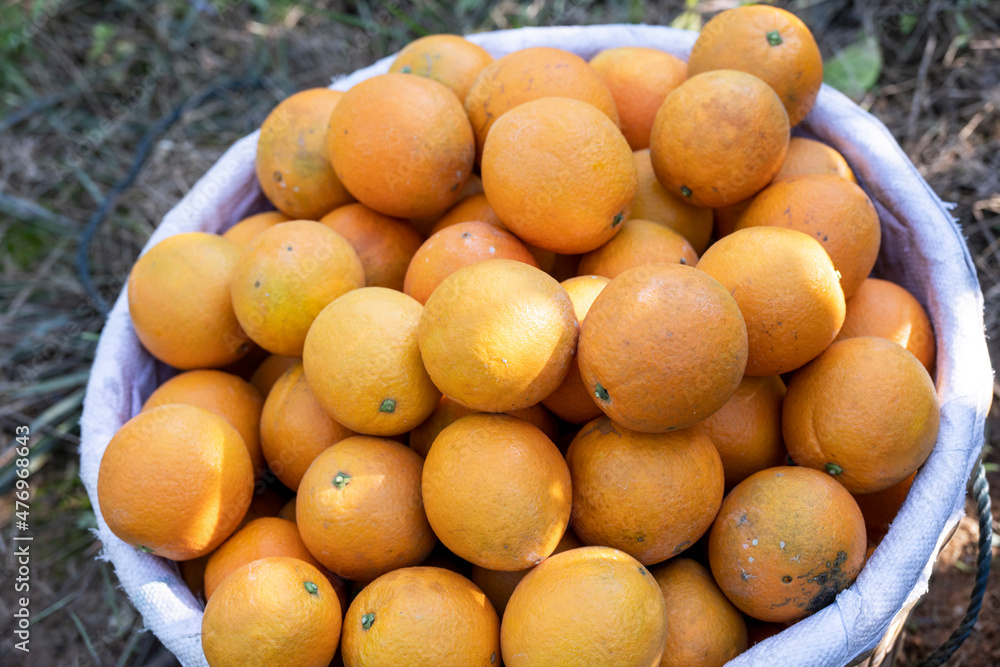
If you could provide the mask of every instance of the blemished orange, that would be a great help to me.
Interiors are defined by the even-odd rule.
[[[245,247],[259,232],[278,224],[289,221],[293,219],[279,211],[270,211],[252,215],[242,219],[221,235]]]
[[[789,122],[781,101],[767,84],[755,76],[734,70],[716,70],[691,77],[671,93],[657,112],[650,140],[651,161],[657,177],[667,192],[695,206],[715,208],[729,206],[752,196],[770,183],[784,161],[789,140]]]
[[[222,582],[206,606],[202,623],[201,641],[208,664],[212,667],[272,666],[277,667],[326,667],[333,658],[339,644],[342,622],[342,611],[337,593],[325,576],[314,566],[297,558],[277,556],[260,559],[243,565]]]
[[[352,196],[333,170],[327,153],[326,136],[331,114],[345,93],[324,88],[314,88],[294,94],[277,105],[261,125],[256,158],[256,172],[262,191],[277,209],[292,219],[316,220],[326,213],[353,200]]]
[[[720,239],[734,232],[739,219],[752,202],[754,198],[751,198],[730,206],[713,209],[714,227],[714,234],[716,239]]]
[[[630,430],[652,433],[684,428],[707,418],[725,404],[740,383],[747,361],[747,330],[736,302],[726,289],[707,273],[680,264],[649,264],[626,271],[611,281],[597,297],[582,324],[578,350],[578,361],[583,381],[607,416]],[[672,387],[670,392],[658,390],[663,387]]]
[[[880,491],[867,494],[856,494],[854,497],[865,519],[868,548],[876,547],[884,538],[906,499],[915,479],[916,471],[896,484]]]
[[[291,367],[301,362],[301,358],[289,356],[272,354],[267,357],[254,371],[250,378],[250,383],[266,398],[277,380]]]
[[[347,91],[331,116],[327,144],[333,168],[348,190],[360,201],[376,211],[398,218],[420,217],[442,213],[456,201],[472,170],[475,153],[475,145],[471,126],[461,104],[448,87],[428,78],[390,72],[362,81]]]
[[[140,550],[174,560],[188,560],[210,553],[235,531],[250,504],[254,483],[253,469],[247,449],[235,428],[222,417],[202,408],[180,404],[170,404],[142,412],[126,422],[110,441],[102,457],[98,477],[98,496],[101,513],[112,532],[122,540]]]
[[[482,192],[465,198],[456,204],[437,220],[431,230],[432,235],[446,228],[459,223],[476,221],[488,223],[506,231],[509,231],[493,210]]]
[[[551,47],[533,47],[515,51],[496,60],[482,70],[471,86],[463,104],[475,133],[477,155],[481,157],[488,136],[494,123],[510,110],[530,101],[548,97],[572,98],[591,104],[618,126],[619,116],[612,94],[597,72],[584,60],[571,52]]]
[[[774,178],[774,183],[788,178],[810,174],[832,174],[853,182],[857,183],[856,177],[842,154],[835,149],[821,142],[809,138],[793,136],[790,141],[785,160],[781,168]]]
[[[535,426],[509,415],[475,413],[458,419],[437,436],[425,459],[422,478],[422,493],[428,520],[445,547],[472,564],[496,570],[522,570],[537,564],[553,552],[568,525],[572,495],[570,473],[562,455],[550,439]]]
[[[364,587],[352,603],[344,620],[342,651],[345,667],[423,665],[446,667],[498,667],[500,663],[500,620],[486,596],[468,579],[452,571],[436,567],[409,567],[390,572]]]
[[[175,235],[163,240],[137,259],[130,273],[128,283],[128,302],[132,324],[141,343],[156,358],[181,370],[225,366],[239,360],[252,349],[251,342],[237,320],[230,298],[230,287],[242,249],[236,242],[212,234],[193,232]]]
[[[687,67],[684,61],[657,49],[641,47],[619,47],[601,51],[588,62],[607,85],[614,99],[620,119],[621,130],[633,151],[649,148],[649,139],[655,115],[667,95],[687,78]]]
[[[327,306],[317,317],[307,336],[303,356],[306,378],[316,399],[328,414],[348,428],[367,435],[392,436],[407,432],[425,420],[438,404],[441,394],[424,368],[417,337],[417,326],[424,308],[410,296],[384,287],[365,287],[344,295]]]
[[[469,89],[480,72],[493,61],[492,56],[483,48],[457,35],[445,34],[434,34],[419,38],[411,42],[401,50],[389,68],[389,72],[415,75],[429,78],[443,84],[452,90],[460,102],[464,102]]]
[[[214,592],[227,576],[246,564],[266,557],[285,556],[302,560],[319,569],[321,566],[310,553],[302,541],[294,522],[275,517],[265,517],[249,522],[213,552],[209,558],[204,575],[205,580],[204,589],[206,600],[210,599]]]
[[[613,279],[628,269],[647,264],[660,263],[674,263],[692,266],[696,265],[698,257],[692,246],[681,234],[666,226],[647,220],[633,218],[624,222],[620,232],[602,246],[586,254],[581,258],[578,268],[580,275],[599,275]]]
[[[706,567],[697,561],[686,558],[677,558],[650,570],[660,587],[667,607],[667,642],[659,667],[720,667],[747,649],[747,627],[743,615],[725,596]]]
[[[499,259],[480,262],[457,270],[441,283],[426,302],[418,326],[418,339],[423,362],[433,382],[444,394],[466,406],[488,412],[506,412],[534,405],[550,394],[564,379],[572,361],[579,328],[569,296],[559,283],[538,269],[522,262]]]
[[[736,230],[759,226],[785,227],[808,234],[820,243],[829,255],[841,277],[840,282],[845,298],[849,299],[869,275],[877,258],[881,240],[881,230],[877,212],[869,198],[859,186],[841,177],[829,174],[810,174],[802,176],[791,177],[771,185],[756,196],[736,224]]]
[[[638,186],[638,177],[631,149],[614,123],[591,104],[563,97],[550,97],[527,102],[507,112],[493,124],[482,154],[482,179],[487,200],[507,228],[525,242],[556,253],[573,254],[588,252],[602,245],[618,232],[623,221],[629,217]]]
[[[668,633],[666,605],[658,584],[645,567],[626,553],[608,547],[581,547],[553,556],[529,572],[515,590],[507,605],[501,628],[501,645],[504,664],[510,667],[541,667],[551,665],[600,665],[604,667],[654,667],[659,664]]]
[[[192,405],[206,409],[226,419],[239,433],[250,456],[253,469],[257,475],[264,473],[265,464],[260,445],[260,416],[264,401],[260,393],[253,385],[238,377],[218,370],[196,370],[179,374],[160,385],[146,400],[141,410],[145,411],[165,404],[178,403]]]
[[[666,191],[657,178],[652,166],[649,149],[634,152],[633,156],[638,175],[638,188],[632,211],[632,218],[648,220],[665,225],[685,237],[697,253],[702,253],[708,246],[713,228],[713,215],[710,209],[693,206]]]
[[[262,451],[270,469],[281,482],[290,489],[297,490],[306,471],[317,456],[330,446],[355,433],[336,421],[326,413],[311,391],[305,376],[302,363],[298,363],[283,374],[277,381],[265,401],[261,417],[261,437]]]
[[[887,280],[867,278],[847,302],[845,320],[836,340],[865,336],[876,336],[888,339],[906,348],[930,371],[934,364],[936,353],[936,343],[930,320],[922,306],[912,294],[904,288]]]
[[[764,469],[785,464],[787,454],[782,439],[781,421],[782,403],[787,388],[779,376],[745,376],[728,402],[717,412],[694,427],[706,434],[720,454],[725,474],[726,488],[731,488],[750,475]]]
[[[548,396],[541,403],[562,419],[571,423],[582,425],[603,414],[596,402],[593,394],[584,384],[575,354],[569,371],[561,384]],[[581,325],[595,299],[610,281],[607,277],[595,275],[582,275],[564,280],[561,284],[569,295],[578,321]]]
[[[703,72],[725,69],[739,70],[759,77],[775,90],[786,110],[792,126],[796,125],[811,111],[823,81],[823,63],[819,49],[808,27],[795,15],[780,8],[762,5],[740,7],[721,12],[706,23],[692,49],[688,63],[688,70],[691,77]]]
[[[318,220],[345,238],[357,252],[363,266],[367,286],[379,286],[401,291],[407,266],[424,239],[422,235],[406,221],[381,214],[360,203],[338,207]]]
[[[403,291],[422,304],[426,303],[431,294],[442,281],[458,269],[481,261],[493,259],[507,259],[522,262],[537,268],[538,264],[532,254],[518,238],[509,232],[488,222],[470,221],[451,225],[435,233],[420,246],[406,270]]]
[[[813,362],[792,376],[784,402],[782,421],[785,444],[792,459],[799,465],[826,471],[853,493],[860,494],[880,491],[900,482],[911,474],[926,460],[937,438],[940,419],[939,403],[934,385],[926,370],[916,357],[896,343],[877,337],[856,337],[834,343]]]
[[[697,268],[719,281],[735,298],[744,319],[749,338],[749,354],[745,374],[756,376],[781,374],[799,368],[822,352],[834,339],[842,326],[845,315],[845,300],[838,276],[830,257],[819,242],[803,232],[777,227],[753,227],[734,232],[713,244],[700,259]]]
[[[316,559],[335,574],[356,581],[370,581],[392,570],[419,564],[429,555],[437,540],[427,520],[421,496],[421,471],[423,462],[419,455],[398,442],[367,436],[351,436],[329,447],[314,460],[300,483],[296,500],[296,522],[303,541]]]
[[[678,555],[697,541],[711,526],[723,499],[724,479],[722,461],[708,437],[695,428],[666,433],[641,433],[628,430],[602,415],[582,428],[565,453],[573,484],[571,528],[584,544],[606,546],[624,551],[645,565],[655,564]]]
[[[273,353],[289,356],[301,356],[306,335],[315,317],[333,300],[347,292],[364,286],[365,278],[363,266],[355,250],[346,239],[319,222],[298,220],[280,224],[262,232],[247,246],[240,258],[233,277],[231,289],[232,303],[241,326],[257,344]]]
[[[749,616],[768,622],[784,622],[798,620],[825,607],[833,601],[838,593],[852,583],[864,564],[866,541],[864,519],[857,504],[845,488],[828,475],[808,468],[786,466],[771,468],[751,475],[726,496],[710,534],[709,557],[713,577],[730,601]]]

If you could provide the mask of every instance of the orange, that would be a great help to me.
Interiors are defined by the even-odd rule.
[[[282,355],[277,355],[271,354],[256,368],[250,379],[250,383],[266,398],[274,384],[287,370],[296,364],[301,362],[301,358]]]
[[[249,216],[239,221],[225,232],[222,236],[231,240],[244,247],[260,232],[277,224],[290,221],[289,217],[279,211],[269,211]]]
[[[899,482],[881,491],[867,494],[859,494],[854,497],[861,510],[865,520],[868,547],[872,548],[878,545],[886,535],[892,523],[906,499],[914,481],[916,472]]]
[[[565,379],[550,395],[543,399],[543,404],[562,419],[574,424],[584,424],[601,415],[601,409],[597,404],[594,396],[584,383],[575,356]],[[581,275],[562,281],[562,285],[571,299],[576,317],[581,325],[595,299],[610,281],[607,277],[595,275]]]
[[[275,517],[263,517],[248,523],[213,552],[208,561],[205,572],[205,599],[210,599],[217,588],[228,576],[245,564],[264,558],[276,556],[286,556],[304,561],[317,568],[321,567],[309,552],[302,541],[294,522]]]
[[[318,220],[347,239],[358,254],[364,269],[367,286],[378,286],[401,290],[406,269],[415,252],[423,242],[423,236],[407,222],[381,214],[359,203],[339,207]]]
[[[286,501],[286,496],[279,490],[280,486],[266,486],[267,480],[256,480],[254,492],[250,505],[241,522],[239,529],[243,528],[246,524],[256,519],[277,516]]]
[[[436,229],[432,229],[441,217],[447,213],[447,211],[426,216],[412,217],[408,220],[412,226],[425,236],[431,235]],[[468,198],[483,192],[481,178],[473,171],[459,192],[459,195],[456,200],[456,205]]]
[[[747,627],[743,615],[725,596],[713,579],[709,570],[697,561],[686,558],[677,558],[651,570],[663,593],[667,609],[667,641],[660,667],[720,667],[747,649]]]
[[[866,541],[864,519],[858,506],[846,489],[824,473],[801,467],[775,467],[754,474],[742,482],[726,497],[710,534],[709,557],[714,578],[731,602],[750,616],[767,622],[782,622],[798,620],[825,607],[833,601],[838,593],[853,582],[864,563]]]
[[[573,440],[566,454],[573,485],[572,528],[583,543],[618,548],[648,566],[678,555],[697,541],[711,525],[723,499],[724,477],[722,463],[718,453],[704,434],[694,429],[685,429],[677,432],[652,434],[629,431],[603,416],[586,425]]]
[[[788,178],[810,174],[832,174],[853,182],[857,182],[854,174],[843,156],[835,149],[818,141],[802,137],[793,136],[790,141],[785,160],[774,180],[776,182]]]
[[[142,410],[146,411],[159,406],[174,403],[181,403],[201,407],[226,419],[239,433],[250,456],[252,467],[258,475],[264,472],[265,464],[260,445],[260,416],[263,405],[263,399],[259,391],[249,383],[236,376],[218,370],[197,370],[179,374],[160,385],[145,401]]]
[[[294,94],[278,104],[261,125],[256,158],[256,171],[259,182],[264,193],[277,209],[292,219],[316,220],[329,211],[350,202],[353,198],[331,167],[326,145],[327,128],[333,111],[345,94],[324,88],[314,88]]]
[[[749,339],[749,352],[746,374],[756,376],[781,374],[798,368],[814,358],[832,342],[844,321],[845,307],[844,296],[832,261],[819,242],[802,232],[776,227],[755,227],[737,231],[719,240],[708,249],[699,261],[697,268],[712,276],[733,294],[745,321]]]
[[[475,145],[471,126],[461,104],[449,87],[427,78],[391,73],[373,77],[357,84],[347,92],[331,116],[327,144],[333,168],[348,190],[360,201],[380,213],[399,218],[419,217],[442,213],[456,201],[472,169],[475,152]]]
[[[829,174],[810,174],[786,179],[772,185],[757,195],[740,218],[736,230],[759,226],[783,227],[800,231],[811,236],[820,243],[830,256],[835,268],[841,275],[840,283],[846,298],[850,298],[869,274],[877,258],[881,240],[881,231],[878,215],[871,201],[859,186],[843,178]]]
[[[405,433],[425,420],[438,404],[441,394],[432,382],[422,362],[417,337],[417,327],[423,309],[419,303],[405,294],[382,287],[366,287],[342,296],[325,308],[315,320],[306,339],[303,360],[309,387],[324,410],[338,422],[352,430],[370,435],[389,436]]]
[[[630,148],[614,123],[592,105],[562,96],[528,101],[504,114],[493,126],[483,151],[482,172],[484,191],[489,203],[506,226],[523,241],[557,253],[572,254],[587,252],[605,243],[619,231],[621,223],[629,217],[638,186],[638,176]]]
[[[422,359],[432,381],[447,396],[468,407],[489,412],[503,412],[525,408],[545,398],[562,382],[569,369],[579,329],[570,299],[563,288],[552,278],[538,269],[521,262],[500,259],[481,262],[461,268],[444,279],[426,302],[417,330]]]
[[[821,87],[823,76],[823,63],[819,49],[811,33],[802,21],[790,12],[775,7],[757,5],[740,7],[721,12],[706,23],[692,49],[688,63],[688,71],[692,77],[703,72],[722,69],[739,70],[759,77],[775,90],[786,110],[792,126],[797,125],[810,111]]]
[[[633,151],[649,148],[649,139],[655,115],[667,95],[686,79],[687,67],[685,63],[671,55],[656,49],[640,47],[620,47],[601,51],[589,61],[591,66],[606,83],[613,97],[620,117],[621,130]]]
[[[786,453],[782,439],[781,422],[782,402],[786,392],[785,384],[779,376],[765,376],[761,377],[745,376],[728,402],[717,412],[696,426],[710,439],[720,455],[725,473],[725,482],[728,489],[752,474],[770,467],[785,465]]]
[[[339,576],[357,581],[370,581],[392,570],[417,564],[429,555],[436,541],[426,516],[421,498],[421,457],[406,446],[390,440],[365,436],[351,436],[329,447],[315,459],[303,478],[296,499],[296,522],[302,538],[311,553],[326,567]]]
[[[210,553],[236,529],[250,504],[254,482],[250,457],[240,435],[227,420],[205,409],[189,405],[169,404],[142,412],[125,423],[110,441],[101,460],[98,479],[98,495],[100,510],[111,531],[125,542],[143,551],[174,560],[188,560]]]
[[[888,339],[904,347],[918,358],[929,372],[934,365],[936,350],[935,338],[930,320],[920,303],[904,288],[886,280],[867,278],[847,302],[845,322],[838,335],[837,340],[863,336],[876,336]]]
[[[460,102],[464,102],[467,93],[473,82],[482,69],[494,61],[492,57],[485,49],[459,36],[448,34],[435,34],[419,38],[411,42],[400,51],[390,67],[389,72],[415,75],[429,78],[443,84],[452,90]]]
[[[652,263],[677,263],[693,266],[697,263],[698,257],[690,243],[680,234],[668,227],[651,221],[633,218],[624,222],[618,234],[602,246],[586,254],[581,258],[578,269],[580,275],[599,275],[613,279],[628,269]]]
[[[510,667],[529,667],[555,665],[600,665],[604,667],[654,667],[659,664],[667,636],[667,611],[663,596],[655,579],[640,563],[623,552],[605,547],[585,547],[570,550],[549,558],[529,573],[516,588],[508,603],[501,628],[501,646],[504,664]]]
[[[364,269],[356,252],[346,239],[318,222],[298,220],[280,224],[262,232],[248,245],[239,260],[232,282],[232,303],[240,323],[254,341],[272,353],[290,356],[301,356],[306,335],[314,319],[325,306],[342,294],[365,285]]]
[[[252,561],[234,571],[218,588],[206,606],[202,623],[201,641],[207,661],[211,667],[272,666],[276,667],[293,666],[326,667],[333,658],[339,643],[342,619],[340,603],[336,591],[316,567],[296,558],[278,556]]]
[[[714,231],[716,239],[720,239],[734,232],[739,219],[752,202],[753,198],[729,206],[713,209],[714,223]]]
[[[524,421],[508,415],[475,413],[459,419],[439,433],[427,455],[423,468],[422,491],[428,520],[443,544],[456,555],[476,565],[496,570],[523,570],[540,562],[552,553],[567,528],[572,497],[569,469],[559,450],[540,430]]]
[[[283,374],[277,381],[266,399],[261,416],[261,437],[262,451],[270,469],[283,484],[294,491],[298,489],[303,476],[315,458],[329,446],[355,433],[336,421],[325,412],[308,385],[302,364],[298,363]]]
[[[934,385],[926,370],[914,356],[896,343],[875,337],[859,337],[836,342],[814,361],[792,377],[783,407],[783,433],[788,452],[796,464],[827,471],[854,494],[879,492],[900,482],[916,470],[928,456],[937,438],[940,416],[938,400]]]
[[[650,150],[636,151],[633,155],[638,175],[638,188],[632,211],[632,218],[648,220],[665,225],[685,237],[697,253],[702,253],[708,247],[713,227],[713,216],[711,210],[690,205],[677,196],[667,192],[658,180],[652,166]]]
[[[564,50],[548,47],[532,47],[515,51],[496,60],[482,70],[473,83],[464,101],[465,108],[475,133],[477,155],[482,156],[486,140],[494,123],[510,110],[530,101],[548,97],[572,98],[591,104],[618,126],[619,117],[612,94],[597,72],[583,58]]]
[[[596,298],[583,322],[578,349],[578,361],[583,381],[603,411],[616,422],[631,430],[652,433],[684,428],[705,419],[726,404],[742,378],[747,358],[747,330],[735,300],[714,278],[692,267],[675,264],[651,264],[628,270],[612,280]]]
[[[716,208],[732,205],[750,197],[770,183],[784,161],[789,139],[789,122],[781,101],[766,83],[752,75],[733,70],[718,70],[692,76],[669,95],[657,113],[650,140],[651,160],[656,174],[666,191],[696,206]]]
[[[508,232],[506,227],[489,204],[484,193],[479,193],[468,197],[457,203],[435,222],[431,230],[432,235],[450,226],[465,222],[485,222]]]
[[[423,243],[416,252],[406,272],[403,291],[422,304],[426,303],[434,289],[447,277],[463,266],[490,259],[507,259],[523,262],[537,268],[538,264],[528,249],[513,234],[487,222],[471,221],[447,226],[434,234]]]
[[[130,273],[127,287],[130,316],[136,333],[143,346],[157,359],[182,370],[207,367],[220,367],[237,361],[251,351],[251,343],[238,322],[230,300],[230,286],[242,248],[237,243],[215,235],[197,232],[176,235],[163,240],[138,258]]]
[[[346,667],[424,665],[439,667],[499,667],[499,618],[484,594],[465,577],[445,569],[434,567],[413,567],[398,570],[384,575],[364,588],[351,605],[344,620],[343,656]]]

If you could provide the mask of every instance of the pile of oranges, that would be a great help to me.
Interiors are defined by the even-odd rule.
[[[602,51],[589,62],[558,48],[528,48],[497,59],[461,37],[436,35],[409,44],[386,73],[341,92],[308,89],[279,103],[261,127],[256,165],[260,186],[277,210],[245,218],[221,236],[194,232],[168,238],[137,260],[127,287],[135,333],[150,354],[182,372],[160,386],[108,444],[99,474],[99,505],[110,530],[137,549],[177,561],[193,592],[206,598],[202,643],[210,665],[509,665],[720,665],[766,636],[828,605],[854,579],[885,532],[937,437],[940,410],[931,376],[936,346],[928,317],[917,300],[899,285],[869,277],[881,243],[877,211],[838,151],[790,131],[814,105],[823,66],[813,36],[793,14],[763,5],[722,12],[705,26],[687,64],[659,50],[627,47]]]

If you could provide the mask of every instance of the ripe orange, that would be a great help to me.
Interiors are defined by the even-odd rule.
[[[668,634],[666,605],[658,584],[644,566],[623,552],[605,547],[585,547],[564,552],[548,559],[529,573],[516,588],[508,603],[501,628],[501,645],[504,664],[510,667],[530,667],[566,664],[611,667],[655,667],[659,663]]]
[[[899,482],[881,491],[867,494],[859,494],[854,497],[865,519],[868,548],[876,547],[884,538],[906,499],[914,481],[916,472]]]
[[[860,494],[880,491],[900,482],[916,470],[928,456],[937,438],[940,416],[936,389],[926,370],[914,356],[896,343],[875,337],[859,337],[836,342],[814,361],[792,377],[783,406],[783,433],[788,452],[796,464],[827,471],[853,493]]]
[[[598,275],[613,279],[628,269],[647,264],[660,263],[677,263],[693,266],[697,263],[698,257],[690,243],[680,234],[669,227],[647,220],[633,218],[624,222],[619,233],[599,248],[586,254],[581,258],[578,269],[580,275]]]
[[[357,199],[376,211],[398,218],[420,217],[442,213],[456,201],[472,169],[475,151],[472,129],[461,104],[447,86],[427,78],[391,73],[373,77],[357,84],[346,93],[331,116],[327,144],[333,168],[347,188]]]
[[[429,236],[433,233],[432,229],[435,225],[447,212],[447,211],[426,216],[412,217],[408,219],[412,226],[425,236]],[[483,191],[481,179],[474,171],[466,181],[464,186],[459,190],[459,194],[456,200],[456,206],[467,198],[484,193]]]
[[[489,204],[484,193],[480,193],[468,197],[457,203],[436,221],[431,231],[432,235],[450,226],[465,222],[472,222],[476,221],[488,223],[508,232],[506,227]]]
[[[785,160],[774,180],[776,182],[788,178],[810,174],[832,174],[853,182],[857,182],[854,174],[843,156],[835,149],[818,141],[802,137],[791,137]]]
[[[331,445],[354,434],[351,430],[337,422],[326,413],[309,388],[302,364],[298,363],[283,374],[277,381],[266,399],[261,416],[261,438],[262,450],[270,469],[284,485],[293,490],[297,490],[306,471],[315,458]]]
[[[821,87],[823,76],[822,57],[812,34],[801,20],[786,10],[764,5],[740,7],[721,12],[706,23],[692,49],[687,69],[692,77],[703,72],[725,69],[739,70],[759,77],[775,90],[787,111],[792,126],[797,125],[810,111]]]
[[[188,560],[210,553],[236,529],[250,504],[253,491],[253,471],[247,449],[235,428],[223,418],[205,409],[189,405],[170,404],[142,412],[125,423],[110,441],[102,457],[98,480],[98,496],[101,513],[112,532],[125,542],[143,551],[174,560]]]
[[[768,622],[795,621],[819,610],[832,602],[838,593],[853,582],[864,563],[866,541],[864,520],[858,505],[844,487],[824,473],[802,467],[775,467],[756,473],[742,482],[726,497],[710,534],[709,557],[714,578],[731,602],[750,616]]]
[[[269,211],[249,216],[239,221],[225,232],[222,236],[231,240],[244,247],[260,232],[277,224],[290,221],[289,217],[279,211]]]
[[[476,565],[496,570],[522,570],[537,564],[552,553],[566,529],[569,520],[572,495],[569,470],[559,450],[540,430],[524,421],[508,415],[475,413],[459,419],[439,433],[427,455],[423,468],[422,491],[428,520],[443,544],[458,556]]]
[[[616,422],[632,430],[651,433],[683,428],[705,419],[726,404],[742,378],[747,358],[747,330],[735,299],[710,275],[691,267],[674,264],[651,264],[628,270],[612,280],[597,297],[584,320],[578,348],[578,361],[583,381],[603,411]]]
[[[251,343],[238,322],[230,300],[230,287],[242,249],[237,243],[212,234],[194,232],[175,235],[162,241],[138,258],[131,271],[128,282],[128,301],[132,324],[142,345],[157,359],[182,370],[224,366],[240,359],[251,350]]]
[[[418,339],[423,362],[433,382],[444,394],[466,406],[489,412],[503,412],[529,407],[549,395],[563,380],[569,369],[579,329],[568,294],[554,279],[528,264],[510,260],[489,260],[458,269],[443,281],[426,302],[418,327]]]
[[[405,446],[390,440],[365,436],[352,436],[333,445],[317,456],[303,478],[296,499],[296,522],[303,541],[316,559],[337,575],[357,581],[370,581],[394,569],[416,565],[429,555],[436,541],[424,511],[421,495],[421,457]]]
[[[702,253],[708,247],[713,227],[712,210],[693,206],[666,191],[657,178],[652,166],[650,150],[636,151],[633,155],[638,175],[638,188],[632,211],[633,218],[653,221],[665,225],[685,237],[697,253]]]
[[[255,342],[272,353],[290,356],[301,356],[306,335],[314,319],[325,306],[342,294],[365,285],[364,270],[356,252],[346,239],[318,222],[298,220],[280,224],[262,232],[247,246],[240,258],[233,277],[231,291],[233,307],[241,325]]]
[[[272,666],[276,667],[306,665],[313,667],[325,667],[333,658],[339,642],[342,622],[341,607],[336,591],[316,567],[299,559],[279,556],[253,561],[234,571],[218,588],[206,606],[202,623],[202,644],[208,663],[213,667]]]
[[[713,244],[700,259],[697,268],[711,275],[733,294],[745,321],[749,339],[749,355],[745,373],[756,376],[781,374],[798,368],[817,356],[834,340],[844,320],[845,310],[844,296],[832,261],[819,242],[802,232],[776,227],[754,227],[737,231]]]
[[[282,355],[277,355],[271,354],[256,368],[250,379],[250,383],[266,398],[277,380],[290,368],[296,364],[301,362],[301,358]]]
[[[315,220],[331,210],[352,201],[352,197],[331,166],[326,147],[327,128],[333,111],[345,93],[324,88],[314,88],[294,94],[278,104],[261,125],[256,158],[256,169],[258,180],[265,195],[281,212],[293,219]]]
[[[781,102],[768,85],[753,75],[733,70],[719,70],[692,76],[667,97],[657,113],[650,140],[651,160],[657,177],[668,192],[695,206],[717,208],[732,205],[750,197],[770,183],[784,161],[789,139],[789,121]]]
[[[667,610],[667,641],[660,667],[714,667],[723,665],[747,649],[747,627],[743,615],[725,596],[713,579],[709,570],[699,562],[686,558],[677,558],[650,570],[663,592]]]
[[[590,60],[590,64],[607,85],[614,99],[620,117],[621,131],[634,151],[649,148],[649,139],[655,115],[667,95],[687,78],[687,64],[665,52],[650,48],[636,47],[619,47],[602,51]]]
[[[511,231],[526,242],[557,253],[570,254],[588,252],[605,243],[619,231],[621,223],[629,217],[638,186],[637,173],[631,150],[616,126],[594,107],[582,101],[561,97],[540,99],[525,103],[504,114],[493,126],[483,151],[482,172],[485,195],[498,216]]]
[[[572,528],[584,544],[608,546],[624,551],[645,565],[655,564],[679,554],[699,539],[710,527],[722,502],[724,483],[723,467],[718,453],[704,434],[695,429],[653,434],[630,431],[602,416],[586,425],[575,437],[565,456],[573,482]]]
[[[443,84],[452,90],[460,102],[464,102],[469,89],[479,73],[494,60],[485,49],[459,36],[448,34],[435,34],[419,38],[411,42],[400,51],[390,67],[389,72],[415,75],[429,78]]]
[[[830,256],[836,270],[841,274],[840,283],[846,298],[850,298],[869,274],[877,258],[881,240],[881,231],[878,215],[871,201],[859,186],[841,177],[829,174],[810,174],[788,178],[770,186],[756,196],[737,223],[736,230],[759,226],[783,227],[800,231],[811,236],[820,243]]]
[[[413,665],[432,665],[436,667],[499,667],[499,618],[484,594],[465,577],[445,569],[434,567],[409,567],[388,573],[366,586],[353,601],[345,617],[342,649],[345,667]]]
[[[916,356],[929,372],[934,364],[936,349],[935,337],[929,318],[920,303],[905,288],[885,280],[870,278],[865,280],[847,302],[845,322],[838,335],[837,340],[863,336],[878,336],[892,341],[904,347]]]

